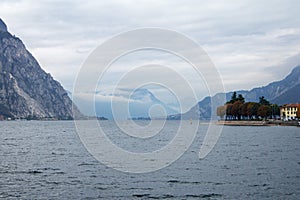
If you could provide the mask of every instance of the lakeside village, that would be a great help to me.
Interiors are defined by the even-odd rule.
[[[262,125],[277,125],[296,126],[300,126],[300,103],[293,103],[287,104],[280,106],[276,104],[272,104],[263,96],[259,97],[259,102],[245,102],[245,98],[240,94],[234,92],[232,96],[230,101],[226,102],[223,106],[219,106],[217,109],[217,114],[220,118],[218,124],[231,125],[236,125],[240,126],[244,125],[248,126],[249,125],[257,126]]]

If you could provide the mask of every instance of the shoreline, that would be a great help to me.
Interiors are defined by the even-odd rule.
[[[229,121],[221,120],[216,122],[217,125],[234,126],[299,126],[299,124],[300,122],[296,121],[283,121],[279,120],[273,121],[255,121],[239,120],[235,120]]]

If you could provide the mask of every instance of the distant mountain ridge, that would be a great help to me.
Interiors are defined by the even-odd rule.
[[[20,118],[47,118],[68,119],[72,119],[76,116],[81,118],[83,116],[75,105],[72,111],[72,102],[67,93],[60,84],[60,83],[54,80],[51,75],[46,73],[39,65],[35,58],[30,53],[19,38],[11,35],[7,30],[5,23],[0,18],[0,116]]]
[[[134,91],[131,96],[128,96],[128,94],[110,95],[108,96],[115,97],[124,97],[124,99],[128,99],[128,105],[126,104],[128,107],[130,116],[127,116],[127,118],[149,118],[149,111],[151,107],[155,105],[157,106],[158,105],[165,109],[167,115],[174,114],[178,112],[176,111],[166,104],[158,99],[151,91],[145,88],[139,88]],[[97,102],[95,103],[96,111],[97,115],[100,116],[100,115],[112,119],[114,118],[119,119],[120,116],[113,116],[112,111],[112,106],[110,102]],[[122,115],[121,119],[124,119],[125,115]],[[157,118],[162,116],[157,114]],[[125,91],[126,94],[129,91]]]
[[[272,103],[280,105],[291,103],[300,103],[300,66],[296,66],[291,72],[291,73],[282,80],[273,82],[265,86],[252,89],[248,91],[244,90],[236,91],[238,94],[242,94],[245,98],[246,101],[258,102],[259,97],[263,96]],[[211,112],[211,97],[206,97],[199,102],[186,113],[173,115],[168,117],[170,119],[191,119],[189,118],[207,119],[216,118],[215,111]],[[226,102],[219,101],[221,94],[217,94],[212,97],[215,102],[218,102],[219,105],[222,105]],[[227,92],[226,95],[226,100],[229,101],[233,92]],[[210,115],[213,114],[213,116]]]
[[[177,113],[176,111],[166,104],[157,98],[152,92],[147,89],[143,88],[142,88],[134,91],[134,92],[130,99],[135,100],[137,101],[129,104],[129,108],[130,110],[131,108],[133,117],[149,117],[149,110],[152,106],[157,105],[158,105],[165,109],[167,115],[169,114],[173,114]],[[156,117],[162,117],[158,115],[157,115]]]
[[[291,91],[298,89],[300,92],[300,66],[296,66],[286,78],[282,79],[284,80],[273,82],[271,83],[266,86],[258,88],[255,88],[249,91],[245,91],[244,95],[247,101],[257,101],[260,96],[264,96],[268,99],[273,103],[280,104],[280,105],[300,101],[300,96],[299,92],[298,93],[291,93]],[[241,91],[237,91],[241,93],[243,92]]]

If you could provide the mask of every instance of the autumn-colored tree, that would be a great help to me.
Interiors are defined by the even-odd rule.
[[[251,102],[247,102],[243,104],[241,108],[241,114],[244,119],[249,119],[250,117],[248,114],[248,107],[250,103]]]
[[[227,118],[232,119],[233,118],[232,115],[232,110],[233,104],[230,104],[230,103],[226,105],[226,119],[229,119]]]
[[[257,112],[260,105],[258,103],[254,102],[249,102],[248,106],[247,107],[247,113],[250,119],[257,118]]]
[[[266,118],[271,115],[271,107],[267,105],[262,105],[258,108],[257,115],[263,118]]]
[[[217,116],[219,116],[223,121],[225,114],[226,116],[226,105],[222,106],[219,106],[217,109]]]
[[[230,101],[226,102],[226,104],[217,108],[217,114],[222,120],[226,115],[226,120],[230,120],[239,119],[237,120],[246,119],[250,120],[254,119],[258,119],[258,117],[263,118],[271,117],[275,117],[280,115],[280,108],[278,105],[274,104],[271,105],[269,101],[264,98],[266,97],[263,96],[259,97],[259,103],[253,102],[245,102],[245,99],[242,94],[238,94],[235,92],[233,92]],[[300,119],[300,103],[299,106],[297,114],[299,119]]]
[[[243,104],[241,101],[236,101],[235,103],[234,101],[231,112],[235,119],[236,119],[240,120],[241,118],[241,108]]]

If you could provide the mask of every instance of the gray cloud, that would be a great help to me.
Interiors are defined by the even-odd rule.
[[[84,61],[91,51],[104,41],[121,32],[142,27],[158,27],[172,29],[187,35],[199,43],[209,54],[222,76],[227,90],[242,89],[248,89],[278,79],[283,78],[293,65],[300,64],[298,60],[300,48],[300,15],[298,10],[300,2],[296,0],[281,1],[277,0],[271,1],[240,1],[236,0],[222,1],[161,1],[157,0],[147,1],[116,0],[112,1],[85,1],[81,0],[69,1],[47,1],[22,0],[18,1],[0,1],[0,16],[7,24],[10,32],[21,38],[46,71],[49,72],[71,92],[76,75]]]

